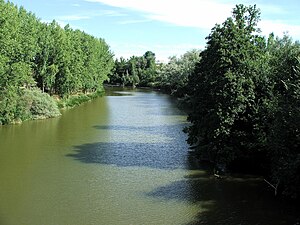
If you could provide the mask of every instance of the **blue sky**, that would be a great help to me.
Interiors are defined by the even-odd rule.
[[[262,35],[267,35],[272,31],[278,36],[282,36],[283,32],[288,31],[289,35],[295,40],[300,40],[300,4],[299,0],[260,0],[254,1],[242,0],[238,1],[222,0],[12,0],[12,2],[32,12],[44,22],[49,22],[54,19],[62,26],[69,24],[75,29],[80,29],[94,36],[104,38],[110,46],[116,57],[122,56],[128,58],[133,55],[142,55],[149,50],[153,51],[156,55],[157,59],[166,61],[169,56],[177,55],[178,56],[193,48],[204,49],[205,45],[205,37],[210,33],[210,29],[217,23],[222,23],[227,17],[231,16],[232,8],[237,4],[251,5],[256,4],[261,10],[261,21],[258,25],[262,30]]]

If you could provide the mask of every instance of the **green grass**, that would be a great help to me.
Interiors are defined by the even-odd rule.
[[[95,97],[102,96],[104,92],[105,91],[97,91],[93,93],[83,94],[85,93],[80,93],[75,95],[71,95],[67,97],[65,97],[58,101],[58,107],[61,109],[66,109],[75,107],[85,102],[87,102],[91,100],[97,98]]]

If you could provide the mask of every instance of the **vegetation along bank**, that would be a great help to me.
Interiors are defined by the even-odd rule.
[[[85,100],[92,98],[95,94],[103,91],[103,82],[107,77],[113,66],[113,56],[106,42],[102,39],[96,38],[79,30],[74,30],[68,26],[61,28],[56,21],[49,23],[43,23],[33,14],[21,7],[19,8],[12,3],[0,0],[0,11],[1,15],[0,26],[0,124],[6,124],[19,122],[30,119],[36,119],[53,117],[60,114],[59,107],[73,106]],[[69,96],[74,96],[70,99],[69,100]]]

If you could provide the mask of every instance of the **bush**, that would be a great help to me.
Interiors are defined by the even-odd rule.
[[[56,101],[46,93],[42,93],[37,87],[32,89],[25,89],[13,90],[7,89],[5,97],[2,97],[0,103],[0,124],[19,123],[26,120],[35,119],[42,119],[54,117],[61,115]]]
[[[24,96],[21,97],[21,102],[23,102],[23,108],[25,105],[25,109],[29,110],[29,112],[25,110],[25,115],[29,114],[31,118],[29,119],[41,119],[55,117],[60,115],[60,110],[59,112],[58,106],[55,100],[47,94],[40,91],[40,90],[36,88],[34,89],[25,89],[24,92]]]
[[[18,100],[18,96],[13,87],[8,86],[8,87],[2,90],[0,90],[0,125],[2,124],[6,124],[11,123],[14,121],[16,112],[16,107]]]

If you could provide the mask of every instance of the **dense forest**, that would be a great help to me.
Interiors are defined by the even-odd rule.
[[[113,56],[110,51],[109,47],[103,39],[96,38],[81,31],[71,29],[68,25],[62,29],[55,21],[48,24],[42,22],[33,14],[28,12],[22,7],[19,8],[11,3],[0,0],[0,14],[1,12],[0,24],[0,124],[5,124],[23,121],[29,119],[53,117],[59,114],[58,105],[69,104],[69,96],[77,95],[77,99],[73,103],[89,97],[94,93],[103,89],[103,81],[106,80],[113,66]],[[58,99],[66,99],[58,104],[51,95]]]
[[[207,38],[207,45],[203,51],[192,50],[179,57],[171,56],[168,63],[157,63],[154,52],[148,51],[142,56],[133,56],[128,59],[121,58],[113,60],[113,56],[104,40],[96,38],[78,30],[74,30],[67,26],[62,28],[54,21],[49,24],[43,23],[32,14],[23,9],[0,0],[0,125],[28,119],[54,116],[59,114],[57,99],[64,99],[76,95],[82,96],[102,90],[104,80],[109,84],[124,86],[158,88],[184,100],[188,108],[188,119],[192,124],[184,130],[188,133],[188,142],[202,159],[208,159],[220,168],[262,174],[273,186],[277,192],[295,198],[299,198],[300,192],[300,42],[294,42],[287,34],[281,39],[272,34],[267,37],[261,35],[258,26],[261,12],[254,6],[237,5],[233,10],[232,15],[224,23],[215,25]]]

